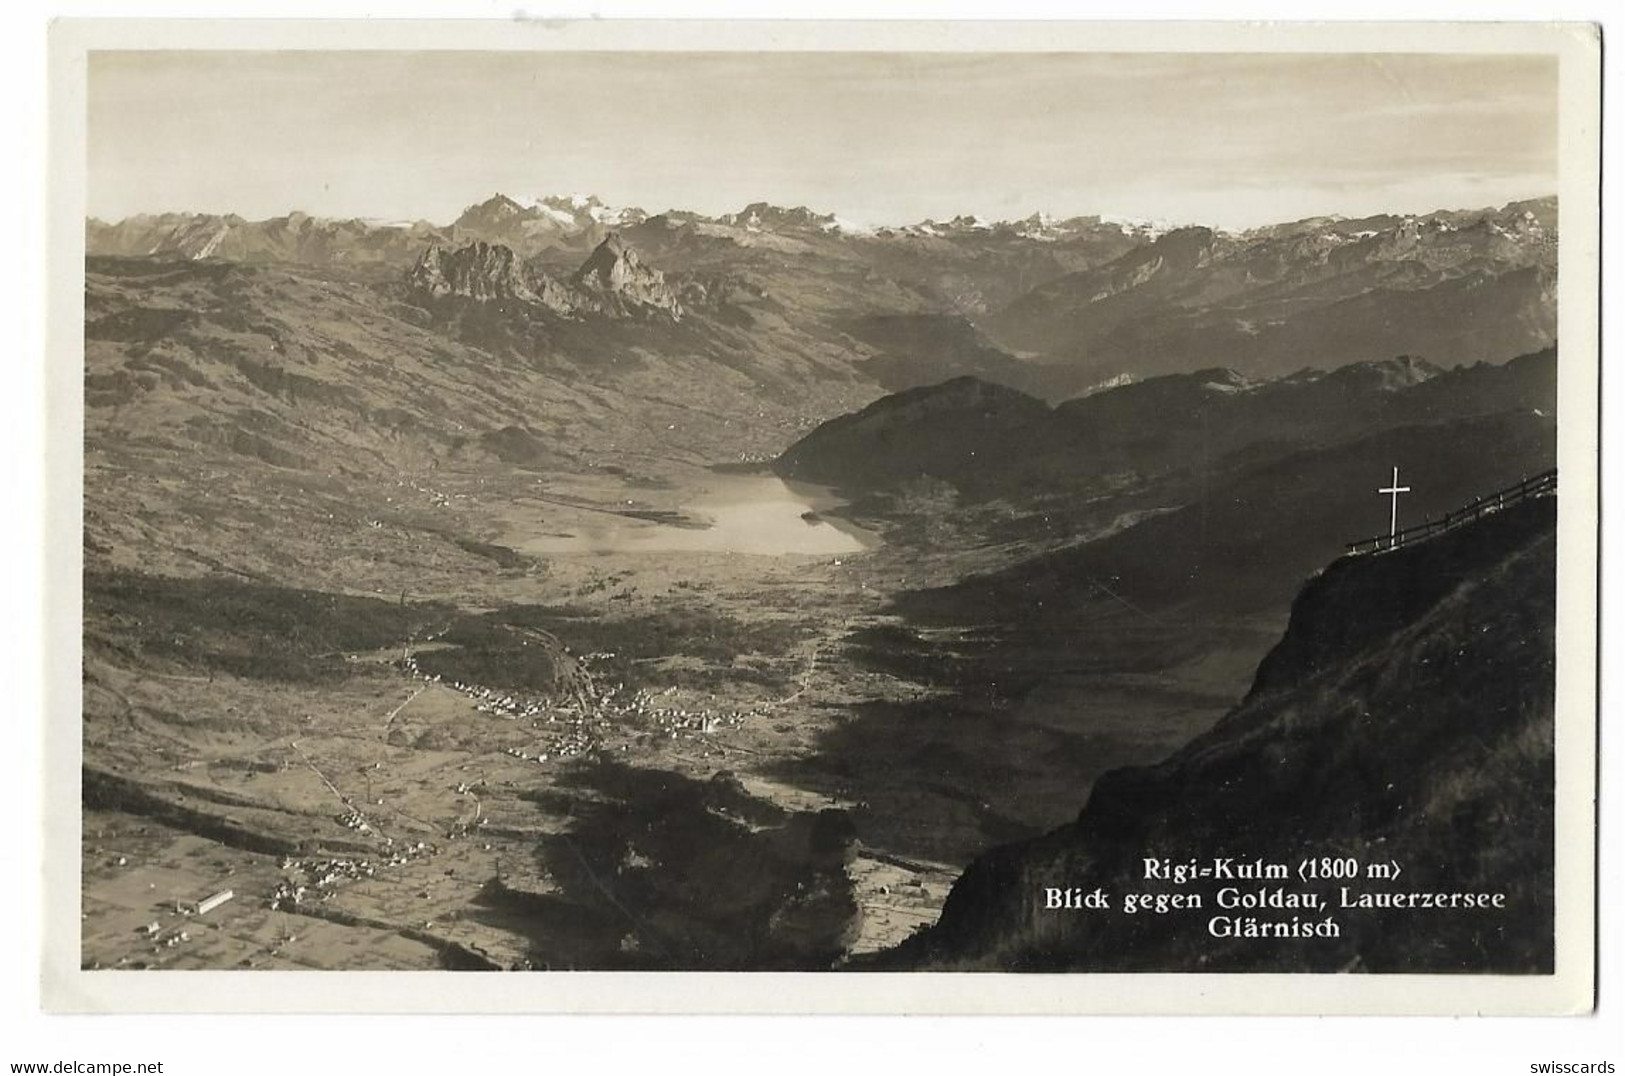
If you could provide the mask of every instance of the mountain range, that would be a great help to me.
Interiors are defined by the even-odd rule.
[[[1556,440],[1555,200],[1403,217],[1321,218],[1238,232],[1087,217],[990,222],[971,216],[875,228],[812,209],[757,202],[725,215],[616,209],[591,196],[518,200],[497,194],[445,224],[173,214],[86,225],[84,548],[90,611],[87,758],[172,769],[201,739],[218,759],[243,727],[278,744],[301,737],[314,709],[395,749],[438,753],[455,741],[483,760],[510,726],[472,717],[453,668],[497,691],[511,674],[545,692],[568,649],[765,719],[734,727],[649,724],[679,713],[675,701],[629,719],[616,766],[549,759],[566,778],[492,828],[530,856],[538,815],[557,828],[547,868],[580,908],[602,908],[603,878],[682,938],[683,960],[749,957],[720,908],[745,906],[774,951],[837,960],[866,908],[905,884],[875,864],[923,876],[973,861],[937,925],[894,956],[915,967],[1239,967],[1235,951],[1185,949],[1152,926],[1125,939],[1043,927],[1025,896],[1058,870],[1116,885],[1136,848],[1178,831],[1211,846],[1237,833],[1274,855],[1325,841],[1494,849],[1485,835],[1511,809],[1540,822],[1550,747],[1546,682],[1550,527],[1538,502],[1393,556],[1340,558],[1346,543],[1386,531],[1391,505],[1376,489],[1401,467],[1400,525],[1424,520],[1554,465]],[[696,506],[728,484],[781,489],[770,475],[832,486],[847,503],[785,519],[796,540],[835,521],[862,553],[751,555],[599,548],[543,553],[627,524],[640,533],[707,530]],[[1526,946],[1465,926],[1415,962],[1436,971],[1480,948],[1497,970],[1544,968],[1537,931]],[[811,791],[851,816],[766,837],[725,817],[761,792],[800,813]],[[426,738],[385,735],[384,685],[434,666],[450,680],[405,714]],[[1401,945],[1370,934],[1327,955],[1282,948],[1280,965],[1407,967]],[[625,827],[680,808],[711,820],[632,846]],[[445,637],[445,621],[489,616],[502,645],[456,654],[478,635]],[[688,898],[737,866],[738,906]],[[1538,869],[1548,853],[1527,825],[1507,847]],[[1505,877],[1504,865],[1462,857],[1460,878]],[[1518,784],[1501,801],[1458,760]],[[425,647],[425,669],[393,663],[401,639]],[[604,951],[624,954],[625,926],[606,913]],[[1389,670],[1421,688],[1409,701]]]
[[[1326,365],[1409,351],[1445,364],[1487,357],[1508,344],[1530,351],[1555,333],[1556,213],[1552,201],[1513,203],[1497,211],[1303,222],[1233,236],[1198,227],[1175,230],[1110,262],[1049,281],[997,313],[983,327],[1006,348],[1038,351],[1070,368],[1076,389],[1121,373],[1170,372],[1200,365],[1239,364],[1249,373],[1283,373],[1303,366],[1307,355]]]
[[[1203,369],[1120,384],[1055,405],[1003,385],[968,376],[883,397],[863,410],[830,420],[790,447],[775,464],[784,475],[858,491],[894,487],[923,478],[947,482],[969,500],[1020,497],[1023,491],[1099,491],[1185,475],[1209,479],[1264,459],[1395,430],[1517,410],[1550,420],[1555,413],[1556,350],[1549,348],[1499,364],[1481,363],[1447,369],[1409,355],[1326,370],[1304,369],[1279,378],[1255,378],[1230,368]]]
[[[1554,198],[1514,203],[1496,209],[1298,221],[1240,232],[1152,225],[1099,216],[988,222],[971,215],[894,227],[862,227],[825,212],[758,202],[721,216],[611,208],[593,196],[547,197],[524,202],[496,194],[447,224],[320,219],[297,213],[258,222],[231,215],[169,214],[86,224],[89,255],[207,260],[329,271],[385,288],[405,279],[432,298],[458,294],[470,272],[508,274],[488,297],[516,298],[533,315],[568,317],[680,311],[691,301],[717,309],[723,321],[749,319],[764,298],[797,336],[839,340],[855,377],[892,392],[968,374],[1057,401],[1144,376],[1221,366],[1264,377],[1413,354],[1441,366],[1506,359],[1544,347],[1555,338],[1557,209]],[[615,251],[603,267],[625,276],[607,288],[582,275],[583,262],[613,237]]]

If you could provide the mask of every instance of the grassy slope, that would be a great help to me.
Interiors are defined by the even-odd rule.
[[[1159,765],[1110,773],[1098,783],[1078,822],[1032,842],[998,849],[974,863],[951,895],[939,925],[894,955],[901,964],[942,968],[1193,970],[1543,971],[1551,969],[1555,500],[1533,501],[1429,543],[1381,557],[1339,561],[1307,586],[1295,606],[1291,627],[1246,700],[1212,730]],[[1221,854],[1294,863],[1303,855],[1343,855],[1404,864],[1400,883],[1354,883],[1358,889],[1505,891],[1507,912],[1348,912],[1340,940],[1257,941],[1214,940],[1203,929],[1209,910],[1182,916],[1088,916],[1040,909],[1043,885],[1104,886],[1114,891],[1172,892],[1172,886],[1142,880],[1141,855],[1213,857]],[[1368,621],[1381,626],[1351,633],[1346,625]]]

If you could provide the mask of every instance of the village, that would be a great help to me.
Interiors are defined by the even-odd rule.
[[[221,966],[268,967],[326,966],[327,957],[307,944],[338,930],[350,944],[378,950],[375,959],[443,968],[452,957],[504,967],[530,967],[535,951],[527,928],[510,914],[479,907],[480,892],[496,878],[515,891],[548,894],[554,885],[536,848],[570,821],[539,812],[530,797],[549,788],[572,766],[619,762],[708,777],[743,766],[753,789],[800,811],[844,806],[839,799],[750,777],[748,764],[796,724],[785,725],[820,673],[821,637],[789,657],[800,665],[783,690],[766,698],[744,686],[715,691],[656,684],[632,687],[609,673],[617,654],[604,650],[567,655],[581,674],[558,694],[503,689],[426,669],[420,656],[449,648],[441,630],[425,633],[396,648],[346,655],[346,664],[399,676],[398,700],[380,714],[337,727],[311,717],[291,737],[269,742],[254,756],[182,764],[176,772],[195,782],[200,769],[227,780],[225,765],[261,797],[328,820],[305,829],[295,851],[273,856],[238,853],[235,866],[200,870],[208,843],[149,823],[134,827],[124,847],[162,839],[149,853],[107,860],[88,847],[86,873],[106,876],[108,891],[118,891],[124,930],[95,932],[86,966],[147,967]],[[864,858],[853,877],[870,895],[870,949],[931,919],[953,876],[947,867]],[[133,881],[152,876],[144,904]],[[87,909],[103,890],[93,880]]]
[[[162,716],[95,725],[107,735],[89,751],[97,770],[129,786],[86,822],[84,964],[105,967],[439,967],[487,960],[499,967],[594,965],[599,959],[530,914],[489,906],[483,893],[497,877],[512,891],[560,900],[556,837],[571,835],[586,814],[629,793],[640,797],[669,779],[737,778],[750,796],[790,812],[870,810],[858,782],[839,774],[806,779],[787,771],[786,761],[814,757],[846,706],[872,699],[920,700],[920,684],[850,660],[844,638],[876,616],[884,595],[864,557],[844,553],[741,557],[724,551],[582,553],[533,559],[523,536],[585,531],[602,514],[573,506],[579,501],[618,511],[635,494],[661,510],[682,504],[677,492],[617,474],[549,481],[548,495],[571,505],[537,502],[535,477],[425,471],[380,484],[358,500],[321,500],[313,524],[335,572],[352,567],[365,612],[398,631],[371,635],[365,647],[312,648],[309,665],[284,666],[275,680],[174,668],[174,675],[135,676],[102,664],[93,692],[98,712]],[[954,877],[953,852],[910,848],[905,866],[861,854],[849,870],[866,914],[853,952],[884,948],[934,917]],[[229,886],[235,897],[200,920],[169,922],[175,901],[196,901]],[[609,908],[601,892],[572,892],[567,900]],[[156,919],[166,924],[157,950],[141,930]]]

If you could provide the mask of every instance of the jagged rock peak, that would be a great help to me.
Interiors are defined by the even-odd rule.
[[[435,295],[458,295],[478,299],[509,298],[530,298],[530,290],[518,269],[514,252],[506,246],[476,240],[454,250],[437,243],[426,247],[408,274],[408,283],[415,289]]]
[[[415,292],[433,298],[456,296],[484,302],[510,300],[546,307],[558,313],[574,313],[578,305],[565,287],[548,275],[523,262],[512,249],[502,244],[476,240],[452,250],[438,243],[427,246],[407,275],[407,284]]]
[[[636,250],[626,243],[618,232],[611,232],[585,261],[575,275],[575,283],[608,294],[625,301],[666,310],[676,316],[681,313],[675,293],[666,282],[662,272],[643,263]]]

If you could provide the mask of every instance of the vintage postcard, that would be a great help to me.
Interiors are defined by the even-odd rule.
[[[58,1010],[258,1010],[1574,1013],[1592,1007],[1594,947],[1599,34],[1575,24],[1415,25],[67,22],[53,29],[52,406],[55,472],[47,1002]]]

